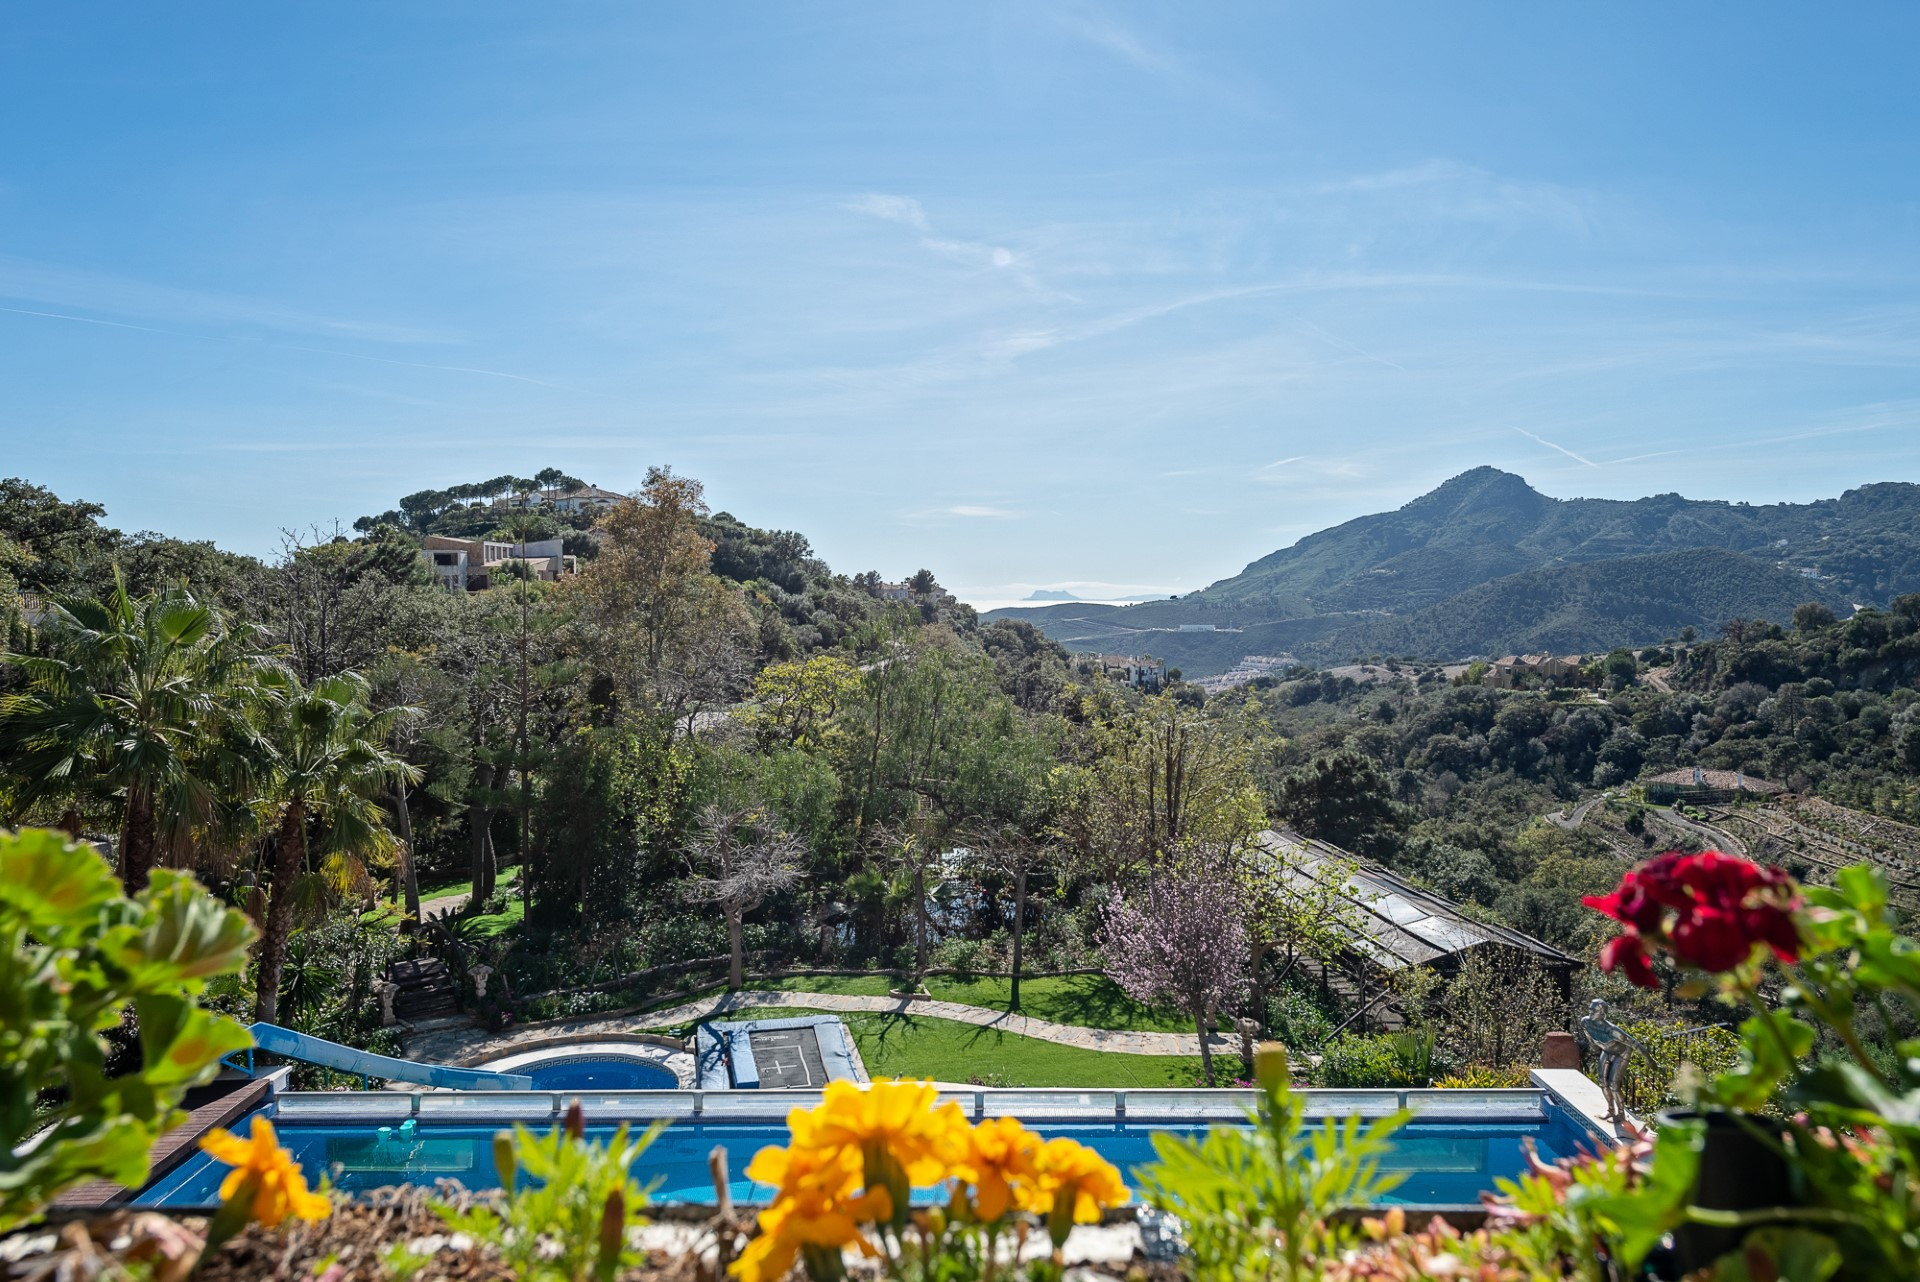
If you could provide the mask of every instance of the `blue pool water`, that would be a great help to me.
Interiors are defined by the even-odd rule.
[[[490,1149],[496,1126],[359,1127],[288,1122],[279,1128],[279,1137],[311,1176],[325,1171],[344,1192],[451,1179],[473,1189],[498,1187]],[[1493,1187],[1495,1178],[1515,1176],[1524,1166],[1522,1139],[1532,1138],[1543,1159],[1568,1156],[1590,1140],[1555,1113],[1543,1121],[1449,1123],[1417,1122],[1398,1133],[1386,1167],[1409,1176],[1388,1200],[1413,1205],[1472,1204]],[[716,1143],[728,1148],[736,1201],[766,1201],[771,1191],[738,1176],[761,1147],[786,1144],[789,1134],[783,1125],[678,1123],[665,1130],[635,1165],[642,1183],[658,1180],[654,1200],[703,1203],[714,1200],[706,1159]],[[1193,1126],[1154,1127],[1142,1124],[1038,1124],[1033,1128],[1047,1136],[1067,1135],[1096,1149],[1127,1174],[1154,1159],[1149,1135],[1158,1129],[1194,1133]],[[136,1204],[199,1207],[212,1204],[225,1168],[198,1154],[137,1197]],[[605,1140],[612,1128],[590,1128],[589,1134]]]
[[[533,1089],[551,1091],[588,1092],[639,1090],[670,1090],[678,1087],[678,1080],[672,1071],[664,1067],[638,1060],[618,1058],[582,1058],[541,1064],[521,1070],[531,1077]]]

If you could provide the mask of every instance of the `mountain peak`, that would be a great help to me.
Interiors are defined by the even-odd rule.
[[[1547,500],[1521,476],[1487,465],[1472,468],[1449,479],[1433,490],[1405,505],[1408,510],[1424,505],[1442,506],[1454,510],[1524,502],[1531,506]]]

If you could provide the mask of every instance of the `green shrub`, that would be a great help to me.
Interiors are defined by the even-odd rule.
[[[1269,993],[1265,1015],[1270,1035],[1300,1055],[1316,1050],[1333,1034],[1334,1022],[1324,1003],[1314,991],[1287,984]]]
[[[1197,1137],[1162,1131],[1151,1137],[1158,1160],[1134,1173],[1143,1199],[1178,1218],[1190,1252],[1183,1271],[1196,1282],[1306,1282],[1323,1277],[1324,1262],[1340,1258],[1359,1236],[1359,1225],[1334,1216],[1339,1211],[1378,1204],[1406,1178],[1384,1169],[1393,1136],[1411,1117],[1405,1111],[1365,1124],[1357,1115],[1308,1126],[1304,1100],[1289,1087],[1286,1056],[1266,1051],[1255,1067],[1262,1094],[1250,1127],[1209,1127]]]
[[[957,971],[970,974],[993,969],[993,959],[984,942],[955,936],[941,941],[930,950],[930,965],[932,969]]]
[[[200,1009],[197,1000],[209,979],[243,969],[254,932],[245,915],[219,904],[184,873],[155,869],[149,888],[131,900],[95,850],[44,829],[0,834],[0,1234],[28,1220],[66,1187],[101,1178],[135,1188],[146,1180],[152,1143],[182,1117],[177,1107],[187,1089],[212,1077],[220,1057],[252,1044],[239,1023]],[[119,1027],[129,1010],[137,1023],[140,1067],[109,1078],[104,1032]]]
[[[1436,1078],[1432,1084],[1436,1088],[1469,1089],[1525,1088],[1531,1084],[1531,1067],[1524,1064],[1502,1066],[1468,1065]]]
[[[631,1166],[666,1126],[661,1121],[635,1137],[623,1123],[606,1144],[586,1140],[580,1104],[573,1103],[564,1126],[540,1136],[519,1125],[494,1137],[494,1159],[503,1190],[501,1206],[435,1207],[450,1228],[490,1247],[511,1269],[514,1277],[531,1282],[609,1282],[619,1271],[637,1266],[643,1257],[629,1240],[630,1231],[644,1223],[649,1191],[632,1179]],[[407,1269],[403,1257],[389,1261]]]
[[[1320,1062],[1314,1073],[1315,1084],[1326,1087],[1351,1088],[1397,1088],[1425,1085],[1414,1080],[1410,1068],[1396,1044],[1395,1036],[1387,1034],[1367,1035],[1346,1033],[1333,1038],[1322,1049]]]
[[[1642,1020],[1626,1022],[1625,1029],[1645,1043],[1652,1054],[1653,1065],[1636,1055],[1631,1057],[1622,1085],[1622,1094],[1629,1108],[1646,1116],[1678,1101],[1674,1086],[1684,1064],[1691,1064],[1707,1079],[1732,1071],[1740,1061],[1741,1035],[1729,1026],[1711,1026],[1689,1030],[1674,1025]]]

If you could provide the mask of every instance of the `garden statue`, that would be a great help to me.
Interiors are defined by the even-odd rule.
[[[392,1027],[398,1022],[394,1009],[394,1001],[400,990],[400,985],[384,980],[375,984],[373,990],[380,1003],[383,1027]]]
[[[1644,1043],[1607,1018],[1609,1007],[1604,999],[1596,998],[1590,1002],[1588,1014],[1581,1018],[1578,1025],[1581,1036],[1599,1052],[1598,1077],[1607,1105],[1606,1120],[1619,1122],[1626,1115],[1620,1087],[1632,1052],[1638,1051],[1652,1065],[1652,1054]]]
[[[469,973],[475,984],[475,998],[485,999],[489,979],[494,969],[486,964],[479,964],[470,968]]]

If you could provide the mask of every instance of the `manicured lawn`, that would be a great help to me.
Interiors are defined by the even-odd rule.
[[[453,895],[470,895],[472,884],[470,877],[457,880],[438,879],[422,881],[418,892],[423,900]],[[512,882],[518,871],[518,865],[506,865],[499,870],[498,886],[503,888]]]
[[[501,913],[470,918],[466,928],[484,937],[496,936],[519,925],[524,918],[525,902],[518,896],[509,897],[506,909]]]
[[[885,996],[900,982],[885,975],[864,975],[851,977],[834,976],[796,977],[778,980],[747,980],[745,988],[755,991],[805,992],[870,996]],[[705,991],[715,993],[724,991],[724,986],[716,986]]]
[[[1022,979],[1022,1014],[1036,1018],[1078,1026],[1120,1030],[1193,1032],[1193,1021],[1177,1013],[1153,1010],[1133,1000],[1113,980],[1101,975],[1088,975]],[[963,980],[956,977],[929,977],[925,985],[936,999],[1005,1010],[1010,1000],[1010,980],[991,978]]]
[[[491,927],[485,933],[492,935],[522,919],[525,910],[517,898],[517,864],[502,868],[496,890],[508,893],[510,905],[506,913],[476,919],[487,922],[504,921],[505,925]],[[419,896],[423,902],[453,895],[470,896],[472,882],[468,881],[422,883]],[[369,924],[378,922],[398,926],[401,913],[400,900],[383,897],[378,908],[362,915],[362,922]]]
[[[868,1072],[874,1077],[914,1077],[964,1084],[977,1077],[982,1084],[995,1086],[1186,1087],[1200,1082],[1199,1056],[1142,1056],[1083,1049],[944,1020],[910,1015],[851,1013],[842,1015],[853,1034]],[[797,1008],[763,1008],[731,1016],[737,1019],[769,1019],[820,1015],[824,1012]],[[1219,1057],[1222,1073],[1237,1072],[1236,1057]],[[671,1031],[685,1036],[689,1025]]]
[[[1177,1013],[1153,1010],[1131,999],[1115,982],[1105,976],[1091,975],[1025,979],[1022,984],[1022,1013],[1032,1017],[1075,1026],[1119,1030],[1192,1032],[1192,1022]],[[808,992],[884,996],[900,982],[885,975],[850,977],[797,977],[774,981],[749,981],[747,988],[758,991]],[[985,978],[967,980],[949,976],[931,976],[925,981],[928,992],[936,999],[999,1010],[1009,1009],[1010,980]]]

